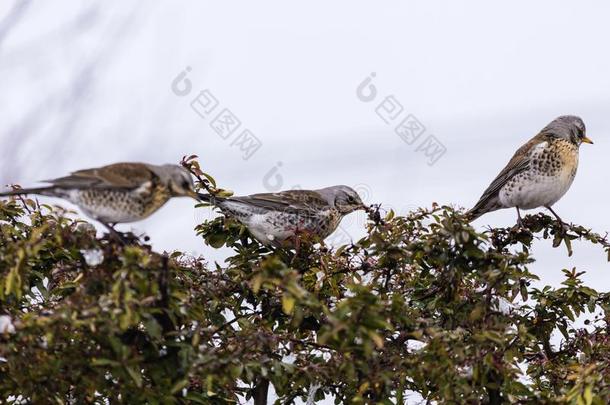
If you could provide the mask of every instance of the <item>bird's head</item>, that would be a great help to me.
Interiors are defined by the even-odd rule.
[[[192,176],[186,169],[181,166],[170,164],[159,166],[157,173],[162,181],[170,191],[173,197],[180,197],[184,196],[198,199],[198,195],[194,190],[194,185]]]
[[[358,210],[368,210],[368,208],[362,201],[358,193],[350,187],[341,185],[342,186],[335,186],[320,190],[320,192],[341,214],[345,215]]]
[[[579,146],[583,143],[593,144],[593,141],[586,136],[586,128],[582,119],[576,116],[567,115],[558,117],[545,127],[542,132],[553,136],[565,139],[578,146]]]

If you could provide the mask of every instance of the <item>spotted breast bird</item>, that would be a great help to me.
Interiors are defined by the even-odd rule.
[[[240,197],[219,198],[208,194],[199,194],[199,198],[216,206],[226,215],[234,218],[247,228],[251,235],[263,244],[279,247],[298,247],[298,235],[302,234],[307,235],[316,241],[322,241],[336,230],[343,217],[357,210],[369,210],[356,191],[347,186],[335,186],[316,190],[292,190],[273,193],[263,193]]]
[[[68,176],[44,181],[50,185],[36,188],[21,189],[0,193],[0,197],[31,194],[62,198],[78,206],[85,214],[101,223],[109,229],[115,235],[114,226],[118,223],[126,223],[141,220],[151,215],[165,204],[170,198],[185,196],[197,198],[197,194],[193,190],[193,181],[191,176],[183,167],[171,164],[157,165],[142,163],[117,163],[101,167],[76,171]]]
[[[561,218],[553,211],[552,207],[569,189],[577,172],[579,156],[579,148],[582,143],[593,143],[586,135],[585,125],[580,117],[567,115],[559,117],[550,123],[528,142],[519,148],[507,165],[493,181],[483,194],[478,202],[467,214],[470,220],[474,220],[484,214],[499,209],[516,207],[519,226],[522,222],[520,209],[527,210],[545,206],[563,225]]]

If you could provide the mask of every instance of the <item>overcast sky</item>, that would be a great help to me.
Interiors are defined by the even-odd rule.
[[[185,154],[199,154],[204,169],[216,178],[220,186],[242,194],[291,188],[315,188],[338,184],[354,185],[370,203],[380,202],[403,213],[417,206],[428,206],[433,202],[471,207],[517,148],[558,115],[571,114],[582,116],[596,145],[582,145],[579,172],[569,193],[554,207],[565,220],[587,225],[602,233],[610,228],[607,211],[610,120],[609,2],[518,1],[502,4],[486,1],[455,2],[423,1],[311,1],[299,3],[281,1],[229,2],[53,1],[2,0],[0,10],[0,182],[27,185],[74,170],[121,161],[176,163]],[[176,199],[148,220],[122,227],[148,233],[158,249],[181,249],[219,260],[224,255],[204,245],[191,229],[210,212],[194,212],[192,201]],[[543,283],[556,285],[562,281],[561,268],[575,266],[588,271],[586,280],[602,291],[610,289],[609,267],[601,250],[576,244],[574,257],[568,260],[565,248],[552,249],[550,240],[535,244],[533,270],[543,277]],[[482,216],[475,225],[507,226],[515,223],[514,209]],[[214,119],[226,109],[242,124],[232,134],[212,129]],[[417,138],[412,131],[407,143],[393,131],[404,118],[411,124],[414,118],[425,128]],[[363,234],[361,221],[348,217],[342,231],[356,240]],[[246,161],[240,141],[253,135],[262,143]],[[197,99],[200,115],[190,106]],[[185,72],[188,83],[176,77]]]

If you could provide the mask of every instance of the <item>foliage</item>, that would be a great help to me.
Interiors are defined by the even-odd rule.
[[[530,271],[532,242],[547,239],[561,249],[577,239],[598,245],[610,255],[608,240],[574,224],[564,229],[546,215],[527,216],[523,227],[475,230],[460,211],[438,206],[416,211],[405,217],[371,215],[367,236],[354,244],[337,248],[304,245],[298,253],[261,247],[236,221],[222,217],[200,224],[195,231],[212,247],[229,246],[234,252],[222,266],[175,252],[168,254],[157,253],[143,240],[125,246],[107,237],[97,237],[93,226],[70,218],[63,211],[28,200],[0,201],[0,315],[9,315],[16,331],[0,333],[0,402],[17,397],[36,403],[126,403],[131,404],[238,403],[251,398],[263,404],[268,384],[273,384],[281,403],[292,403],[298,398],[305,400],[315,385],[315,400],[334,397],[336,403],[408,403],[413,391],[429,401],[443,403],[551,403],[604,404],[610,402],[610,294],[585,286],[577,270],[564,268],[565,280],[560,288],[541,287],[537,276]],[[579,328],[578,317],[591,319]]]

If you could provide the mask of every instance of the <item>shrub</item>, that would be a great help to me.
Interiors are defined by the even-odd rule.
[[[535,239],[551,240],[554,246],[571,252],[571,241],[577,239],[598,245],[610,256],[609,241],[583,227],[571,225],[563,229],[547,215],[527,216],[523,228],[475,230],[457,209],[435,206],[418,210],[405,217],[372,215],[364,239],[343,247],[304,246],[298,253],[268,249],[255,242],[239,224],[222,216],[202,224],[195,230],[210,247],[228,246],[235,252],[222,266],[176,252],[169,254],[155,252],[146,240],[124,245],[97,235],[92,225],[70,218],[63,210],[26,200],[0,201],[0,310],[5,327],[0,327],[0,402],[17,398],[34,403],[237,403],[253,397],[256,403],[266,403],[268,384],[273,384],[281,403],[293,403],[296,398],[335,398],[336,403],[405,403],[413,392],[438,403],[555,403],[604,404],[610,402],[610,294],[585,286],[577,269],[563,269],[565,280],[560,288],[539,287],[538,277],[528,269],[534,259],[530,248]],[[576,327],[578,317],[587,317],[586,327]]]

